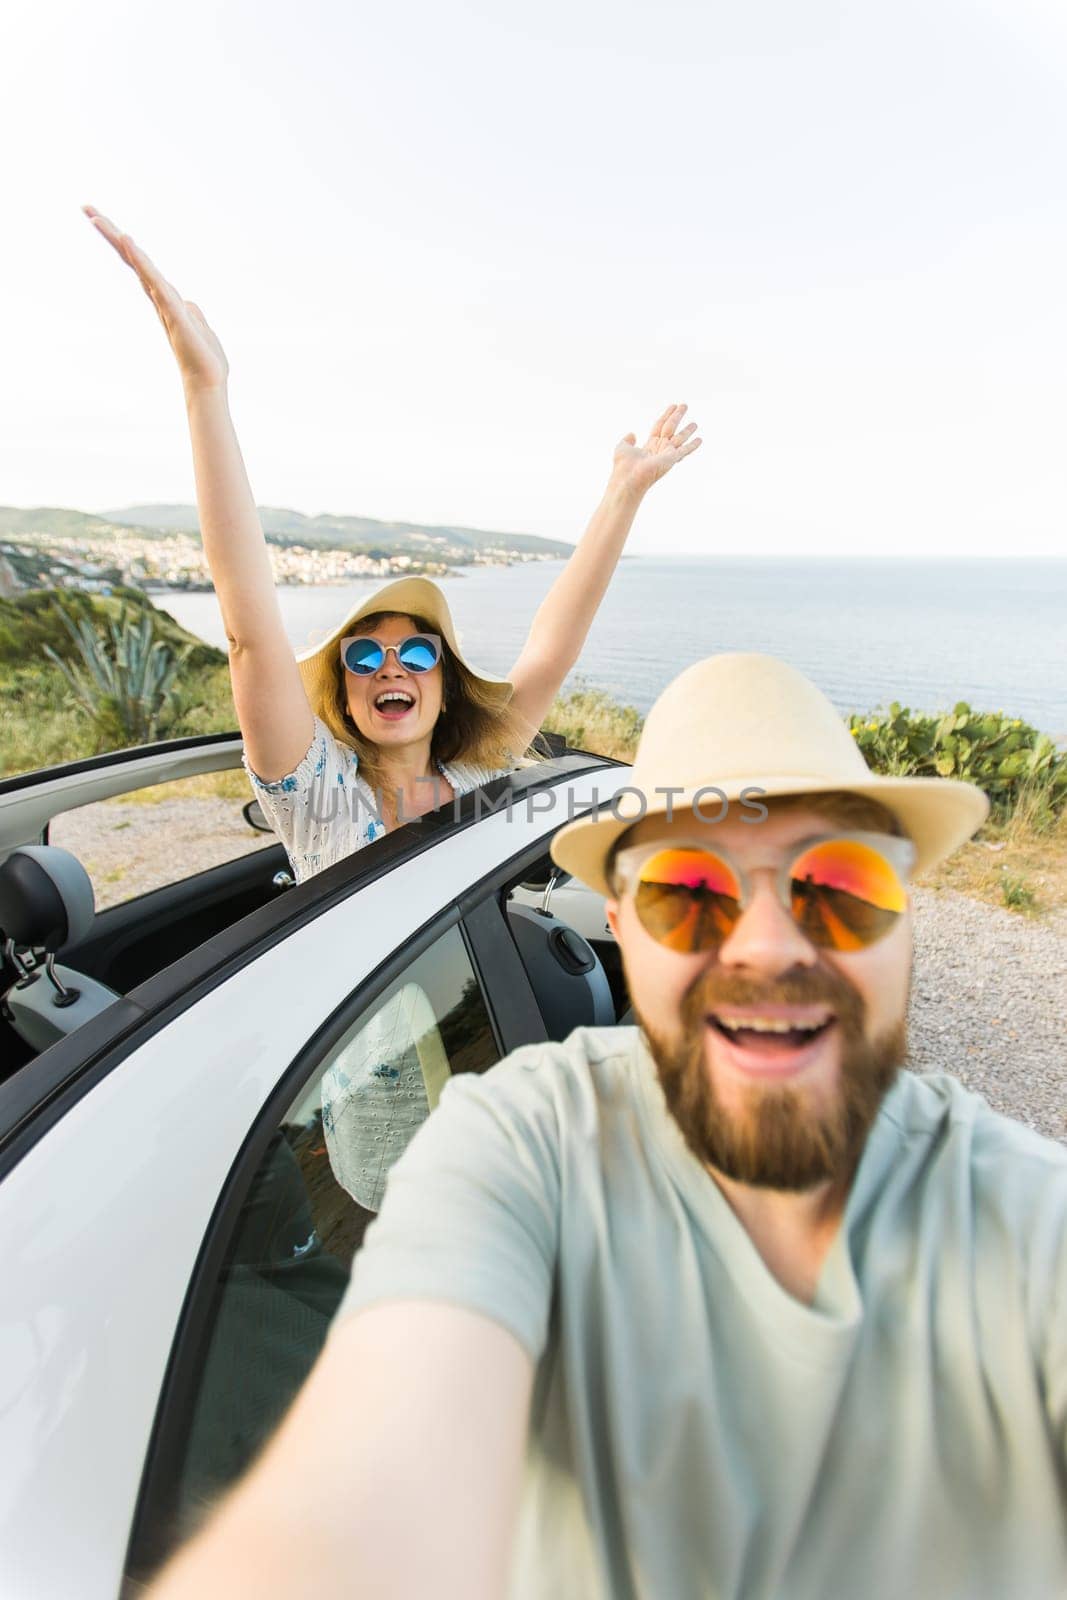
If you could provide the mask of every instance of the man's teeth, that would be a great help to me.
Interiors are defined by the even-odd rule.
[[[732,1018],[728,1021],[719,1018],[715,1019],[720,1026],[731,1032],[746,1030],[759,1032],[783,1034],[794,1032],[815,1032],[825,1026],[827,1019],[818,1022],[802,1023],[779,1019],[753,1017],[751,1018]]]

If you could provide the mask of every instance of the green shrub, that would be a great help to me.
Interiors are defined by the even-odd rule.
[[[561,734],[573,748],[583,749],[620,760],[632,760],[643,724],[642,716],[634,707],[620,705],[606,692],[580,682],[577,688],[556,698],[544,722],[546,730]]]
[[[1034,912],[1037,908],[1037,897],[1025,876],[1005,872],[1000,879],[1003,902],[1007,908],[1024,912]]]
[[[76,704],[94,726],[100,750],[151,742],[170,730],[178,713],[177,679],[189,658],[190,646],[178,651],[156,637],[151,611],[142,609],[132,617],[125,605],[102,631],[83,615],[75,619],[57,605],[57,615],[73,646],[65,660],[49,643],[42,646],[43,652],[65,676]]]
[[[92,756],[101,750],[100,738],[93,724],[74,702],[66,677],[44,657],[38,665],[11,667],[0,665],[0,778]],[[237,726],[226,666],[197,671],[190,668],[182,674],[173,721],[167,735],[173,738],[233,731]]]
[[[99,727],[74,695],[66,666],[85,672],[85,661],[76,639],[78,624],[83,623],[103,638],[125,611],[127,621],[139,626],[142,618],[150,619],[153,640],[168,646],[175,656],[184,656],[184,668],[173,685],[169,708],[156,732],[174,738],[236,729],[225,654],[183,630],[171,616],[153,606],[148,596],[138,589],[119,587],[108,597],[71,590],[33,590],[0,601],[0,777],[80,759],[131,741],[121,719],[105,717]]]
[[[96,753],[97,741],[87,720],[72,704],[68,688],[61,674],[45,661],[32,667],[0,667],[0,778],[87,757]]]
[[[889,775],[941,776],[975,783],[989,795],[995,818],[1004,821],[1022,807],[1036,828],[1050,827],[1067,803],[1067,756],[1052,739],[1021,720],[997,713],[977,713],[964,701],[942,715],[913,714],[893,701],[887,712],[851,717],[850,728],[865,758],[874,771]]]
[[[13,665],[25,665],[39,659],[46,644],[65,658],[73,652],[73,646],[60,618],[60,613],[73,621],[101,619],[107,615],[101,602],[79,591],[33,590],[0,602],[0,662]]]

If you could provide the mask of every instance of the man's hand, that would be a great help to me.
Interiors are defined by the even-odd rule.
[[[634,433],[627,434],[616,447],[611,481],[613,486],[641,495],[679,461],[697,449],[703,441],[695,436],[697,424],[691,423],[677,431],[687,410],[685,403],[668,407],[653,426],[646,444],[638,447]]]
[[[205,1596],[255,1596],[257,1600],[344,1600],[353,1596],[387,1596],[402,1600],[496,1600],[505,1592],[520,1496],[534,1369],[532,1359],[508,1331],[477,1313],[444,1303],[391,1300],[356,1313],[331,1333],[321,1357],[272,1443],[202,1531],[170,1562],[149,1592],[149,1600],[201,1600]]]

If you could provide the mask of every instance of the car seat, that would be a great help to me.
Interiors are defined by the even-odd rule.
[[[4,962],[16,975],[1,998],[5,1016],[22,1039],[36,1051],[44,1050],[110,1006],[120,996],[98,981],[56,963],[55,955],[63,946],[81,941],[90,932],[95,916],[95,900],[88,873],[72,854],[56,846],[21,846],[0,863],[0,937],[4,942]]]
[[[615,1022],[615,1008],[609,981],[601,961],[588,941],[546,909],[530,907],[515,900],[507,904],[509,924],[545,1023],[549,1039],[561,1042],[577,1026],[608,1026]]]

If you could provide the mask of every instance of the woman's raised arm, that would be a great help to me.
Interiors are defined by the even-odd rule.
[[[221,345],[197,305],[185,301],[134,241],[92,207],[84,208],[91,222],[135,273],[161,320],[181,372],[190,429],[200,526],[205,557],[213,579],[229,643],[229,658],[235,705],[248,759],[257,775],[272,781],[294,770],[307,751],[313,735],[312,715],[281,617],[268,551],[229,410],[227,390],[228,364]]]
[[[681,426],[687,407],[683,404],[669,406],[653,426],[647,444],[638,447],[635,434],[627,434],[617,445],[608,487],[577,547],[535,615],[525,645],[509,676],[514,685],[512,705],[533,739],[566,676],[577,661],[589,629],[612,576],[639,507],[649,487],[701,444],[694,423]]]

